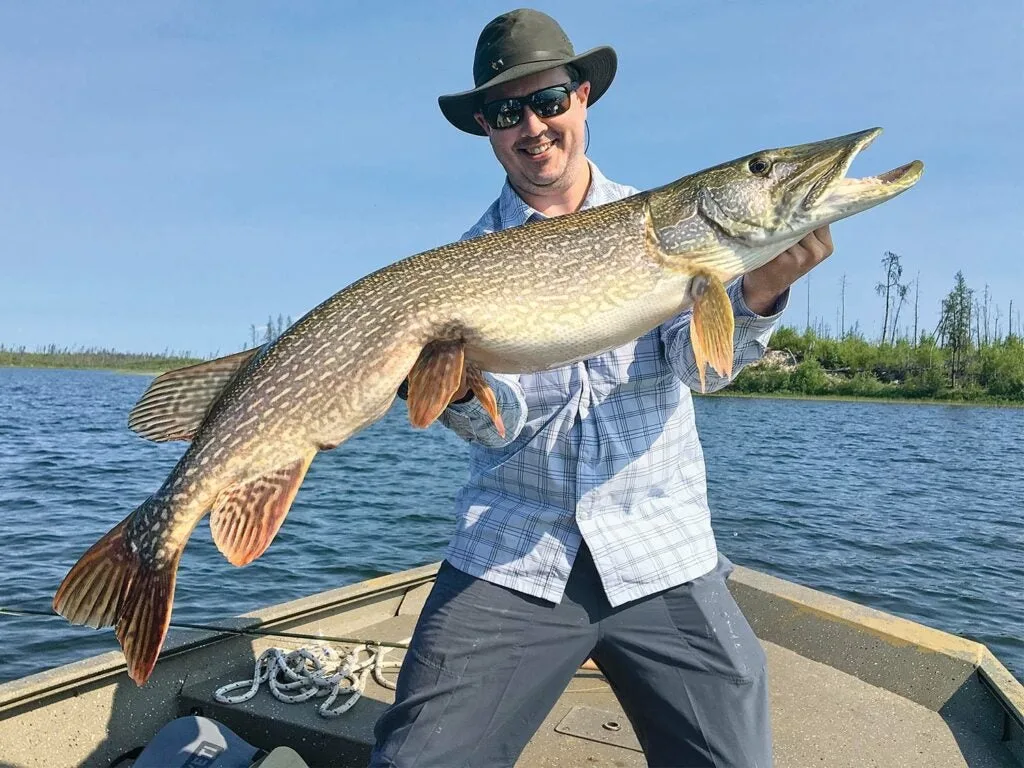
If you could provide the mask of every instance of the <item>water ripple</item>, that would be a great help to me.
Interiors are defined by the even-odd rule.
[[[1019,676],[1024,672],[1024,581],[1020,434],[1024,433],[1024,411],[940,406],[705,398],[697,401],[697,416],[707,463],[709,494],[720,548],[735,562],[984,642]],[[209,621],[440,559],[454,526],[450,503],[466,474],[465,445],[441,427],[412,431],[400,406],[341,448],[318,456],[275,543],[261,559],[241,570],[227,565],[211,541],[206,520],[199,525],[183,557],[174,613],[180,620]],[[0,369],[0,515],[5,524],[0,543],[0,604],[46,606],[62,576],[82,552],[160,484],[183,450],[182,444],[151,444],[126,430],[126,415],[151,378],[103,372]],[[112,634],[69,625],[62,620],[0,618],[0,681],[116,648]]]

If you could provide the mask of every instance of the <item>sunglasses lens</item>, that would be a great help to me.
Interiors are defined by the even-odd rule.
[[[493,102],[484,105],[483,110],[484,117],[493,128],[500,129],[511,128],[519,122],[522,116],[523,107],[519,100],[509,100]]]
[[[565,88],[553,87],[534,93],[531,102],[531,106],[540,117],[550,117],[560,115],[569,108],[569,94]]]
[[[496,112],[494,126],[500,129],[512,127],[518,123],[522,117],[523,109],[522,104],[516,101],[507,101],[500,104]]]

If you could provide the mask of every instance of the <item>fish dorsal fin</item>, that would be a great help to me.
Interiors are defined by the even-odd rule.
[[[235,376],[262,347],[257,347],[210,361],[166,372],[155,379],[133,408],[129,416],[128,427],[143,437],[158,442],[192,439],[213,404]]]
[[[268,548],[285,519],[316,452],[313,450],[293,462],[260,476],[224,489],[215,500],[210,519],[211,532],[218,549],[233,565],[244,566],[258,558]]]

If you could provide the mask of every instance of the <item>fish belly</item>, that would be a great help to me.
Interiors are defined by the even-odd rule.
[[[689,307],[686,289],[689,277],[669,281],[634,300],[601,306],[599,302],[579,304],[576,309],[550,315],[534,314],[526,322],[489,325],[477,329],[467,346],[467,356],[483,370],[498,373],[526,373],[551,369],[592,357],[633,341]],[[599,312],[592,311],[594,306],[599,306]]]

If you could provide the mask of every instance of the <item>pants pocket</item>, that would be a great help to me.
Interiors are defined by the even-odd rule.
[[[733,598],[723,577],[717,571],[666,592],[663,596],[670,618],[689,646],[698,654],[707,673],[743,684],[751,683],[763,676],[766,666],[766,658],[762,646]]]

